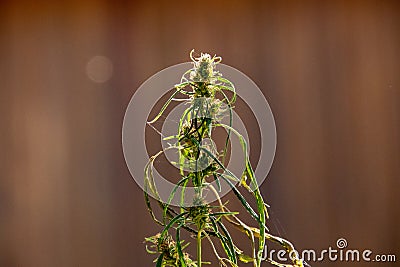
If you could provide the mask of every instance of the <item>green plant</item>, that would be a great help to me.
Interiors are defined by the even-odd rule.
[[[260,191],[247,152],[247,145],[242,135],[232,127],[232,111],[236,98],[235,88],[232,82],[222,77],[215,67],[221,61],[221,57],[212,57],[208,54],[202,54],[198,57],[193,57],[193,50],[190,54],[194,67],[183,74],[181,82],[175,86],[175,91],[165,103],[156,117],[149,124],[153,123],[159,119],[172,101],[180,94],[189,105],[180,118],[176,135],[164,138],[175,142],[167,149],[175,149],[179,155],[179,160],[176,164],[180,171],[181,178],[172,191],[167,201],[162,201],[154,181],[153,170],[155,159],[165,152],[162,151],[151,157],[145,168],[145,201],[153,220],[163,227],[162,231],[156,235],[146,239],[148,252],[157,254],[156,267],[167,266],[183,267],[188,266],[195,266],[200,267],[207,262],[202,262],[202,242],[205,240],[209,242],[221,266],[238,266],[239,262],[252,263],[254,267],[260,267],[267,240],[277,243],[289,252],[295,252],[293,245],[289,241],[268,233],[266,222],[268,217],[267,208]],[[256,226],[251,226],[243,222],[239,217],[239,212],[229,210],[226,203],[222,203],[218,190],[210,182],[215,181],[218,186],[222,183],[226,183],[232,190],[235,196],[240,202],[247,213],[254,221]],[[244,170],[239,177],[226,168],[225,161],[228,152],[231,135],[235,135],[240,141],[244,155]],[[189,231],[196,240],[197,254],[197,260],[192,260],[188,253],[184,252],[189,244],[181,240],[181,229]],[[228,227],[236,229],[243,233],[249,241],[251,249],[250,255],[245,255],[236,241],[231,236]],[[223,150],[218,152],[216,145],[212,142],[204,144],[204,140],[212,140],[212,132],[219,127],[223,128],[227,134]],[[296,255],[290,264],[279,263],[267,258],[271,264],[278,266],[291,266],[302,267],[303,263]],[[234,187],[237,182],[255,199],[256,207],[252,207],[238,188]],[[153,211],[149,193],[155,198],[162,211],[162,219],[158,219]],[[205,188],[215,194],[217,205],[213,206],[206,202],[203,195]],[[189,186],[194,187],[195,194],[189,206],[185,197],[185,189]],[[176,208],[170,204],[177,191],[181,187],[180,207]],[[218,241],[225,255],[220,256],[214,241]],[[229,124],[221,123],[219,119],[226,114],[229,118]],[[171,236],[171,232],[175,232],[175,239]]]

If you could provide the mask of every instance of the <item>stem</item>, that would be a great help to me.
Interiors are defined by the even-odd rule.
[[[197,262],[197,267],[201,267],[202,265],[202,254],[201,241],[202,243],[201,239],[201,235],[203,230],[201,229],[199,229],[197,236],[197,260],[198,264]]]

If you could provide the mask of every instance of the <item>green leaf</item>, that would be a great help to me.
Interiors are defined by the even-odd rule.
[[[158,244],[159,243],[161,243],[165,236],[167,232],[177,221],[189,213],[187,211],[176,216],[166,225],[161,233]]]
[[[214,217],[213,219],[211,216],[210,220],[212,224],[214,231],[219,239],[224,250],[229,259],[233,262],[236,262],[236,257],[233,245],[233,242],[229,235],[228,237],[227,237],[221,234],[218,229],[217,224],[217,222]]]
[[[232,184],[230,180],[226,178],[224,174],[218,174],[231,188],[236,196],[245,208],[250,214],[253,218],[257,220],[257,222],[260,222],[259,216],[258,215],[246,200],[236,187]]]
[[[220,85],[216,85],[221,87],[221,89],[224,89],[233,92],[233,96],[230,102],[233,103],[236,101],[236,90],[234,84],[230,81],[229,80],[222,77],[218,77],[217,80],[226,84],[228,84],[228,86]]]
[[[225,160],[228,149],[228,147],[230,140],[231,130],[229,129],[227,129],[227,136],[225,141],[225,145],[223,150],[222,159],[222,163],[225,163]],[[221,92],[224,98],[227,102],[227,104],[229,108],[229,126],[232,127],[233,116],[232,109],[232,104],[229,100],[225,93],[222,90]]]
[[[164,217],[166,217],[167,209],[170,205],[172,200],[174,197],[177,190],[183,183],[185,188],[188,181],[189,177],[185,177],[179,181],[174,187],[170,194],[167,202],[164,209],[163,216]]]
[[[180,228],[179,226],[176,230],[176,240],[177,250],[179,258],[181,265],[181,267],[186,267],[187,265],[182,249],[180,237]]]
[[[213,174],[214,180],[216,181],[217,187],[219,192],[221,192],[221,187],[220,182],[218,177],[214,172]]]
[[[259,215],[257,215],[258,219],[260,235],[259,242],[259,246],[257,256],[257,261],[259,265],[261,262],[262,253],[264,249],[265,245],[266,221],[267,214],[265,207],[265,203],[259,190],[259,187],[249,160],[247,149],[247,144],[242,135],[230,126],[223,124],[216,124],[219,126],[230,129],[239,139],[242,146],[243,152],[245,155],[245,169],[242,176],[241,184],[247,188],[254,195],[257,204],[257,208]],[[251,191],[245,180],[246,177],[249,178],[252,186]]]
[[[173,100],[174,98],[174,97],[187,85],[183,86],[184,83],[181,84],[174,87],[176,87],[176,90],[169,98],[165,103],[158,114],[157,115],[154,119],[149,122],[147,122],[151,124],[157,121],[162,115],[166,109]]]
[[[156,263],[156,267],[162,267],[163,263],[164,253],[162,253],[158,258]]]
[[[233,242],[231,237],[228,231],[225,226],[224,226],[222,222],[218,221],[217,222],[218,226],[221,228],[227,241],[228,241],[229,249],[230,247],[231,255],[232,255],[230,259],[231,259],[236,265],[237,261],[236,255]]]
[[[239,260],[245,263],[253,262],[254,261],[253,257],[252,257],[248,255],[243,254],[239,254]]]
[[[240,213],[238,212],[217,212],[213,213],[210,213],[209,216],[215,216],[213,217],[220,216],[233,215],[237,215]]]

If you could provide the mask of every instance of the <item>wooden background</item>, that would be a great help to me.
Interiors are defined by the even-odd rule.
[[[165,67],[188,60],[188,52],[193,49],[223,56],[224,63],[243,71],[259,85],[271,105],[277,123],[278,145],[274,165],[261,190],[272,207],[271,230],[292,240],[299,249],[335,247],[336,240],[341,237],[346,238],[351,248],[370,249],[377,253],[396,253],[400,257],[399,203],[400,153],[400,6],[394,1],[232,1],[217,2],[132,1],[128,3],[113,1],[71,1],[67,4],[54,2],[2,1],[0,5],[0,239],[0,266],[151,266],[151,257],[145,254],[143,238],[156,232],[145,209],[141,190],[132,180],[123,159],[121,144],[121,129],[124,112],[131,96],[144,80]],[[87,62],[96,55],[106,56],[113,64],[112,77],[105,83],[95,83],[86,75]],[[323,262],[312,266],[347,266],[344,262]],[[349,263],[348,266],[373,266],[362,263]]]

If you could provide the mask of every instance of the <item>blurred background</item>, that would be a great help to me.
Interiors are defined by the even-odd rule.
[[[258,84],[270,104],[276,119],[278,142],[275,160],[268,178],[262,186],[263,195],[272,207],[271,231],[292,240],[298,249],[336,247],[337,238],[346,238],[350,248],[370,249],[377,253],[393,253],[400,257],[399,203],[400,153],[400,4],[395,1],[199,1],[102,1],[60,2],[0,1],[0,74],[2,84],[0,94],[0,266],[151,266],[153,257],[146,254],[143,239],[159,230],[147,215],[141,190],[129,175],[122,153],[121,132],[123,116],[130,98],[141,83],[158,71],[168,66],[189,60],[188,53],[192,49],[222,56],[223,62],[244,72]],[[374,266],[374,263],[325,262],[313,266]],[[392,262],[381,266],[397,266]]]

